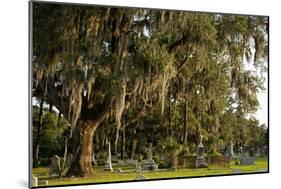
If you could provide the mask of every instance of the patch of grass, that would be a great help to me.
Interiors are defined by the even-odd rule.
[[[235,162],[231,162],[231,166],[229,166],[233,169],[239,169],[243,171],[244,172],[256,172],[262,170],[268,170],[268,161],[263,159],[258,159],[256,160],[254,165],[244,165],[246,166],[235,165]]]
[[[131,169],[135,166],[114,166],[114,172],[104,172],[104,166],[94,166],[95,173],[92,177],[84,178],[63,178],[62,180],[59,178],[49,178],[48,168],[37,168],[33,169],[33,174],[39,178],[39,179],[43,180],[47,179],[49,181],[49,185],[57,185],[76,184],[93,183],[106,182],[127,181],[131,181],[135,179],[139,173],[133,172],[121,173],[117,172],[118,168],[122,168],[122,170]],[[244,166],[236,165],[234,161],[231,161],[230,168],[222,168],[210,169],[206,168],[198,169],[189,169],[185,168],[174,171],[145,172],[140,174],[142,174],[149,179],[175,178],[186,177],[203,176],[212,175],[233,174],[233,169],[238,169],[242,171],[242,173],[253,173],[262,170],[268,170],[267,164],[267,160],[261,159],[255,160],[255,165]]]

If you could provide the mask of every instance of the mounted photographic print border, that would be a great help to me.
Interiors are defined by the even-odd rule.
[[[269,173],[269,17],[265,16],[146,8],[38,1],[29,1],[29,153],[29,184],[31,188],[145,181],[264,173]]]

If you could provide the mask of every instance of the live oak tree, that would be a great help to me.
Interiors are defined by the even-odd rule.
[[[94,141],[104,145],[108,139],[112,141],[103,129],[108,123],[115,127],[114,134],[115,151],[117,154],[120,129],[122,130],[123,150],[126,144],[126,136],[125,129],[129,127],[128,132],[133,132],[141,125],[150,124],[153,132],[141,131],[150,136],[151,140],[159,140],[173,134],[185,147],[191,142],[196,143],[199,135],[204,134],[213,151],[220,136],[217,132],[222,128],[220,123],[225,112],[236,103],[244,118],[247,113],[256,111],[258,104],[256,95],[260,88],[262,83],[257,75],[247,72],[243,66],[244,57],[249,58],[254,57],[254,65],[260,68],[267,54],[266,49],[267,20],[257,17],[233,16],[217,14],[195,13],[159,10],[96,7],[63,5],[52,5],[34,2],[33,19],[33,96],[44,99],[58,109],[60,113],[67,119],[71,127],[70,136],[74,156],[74,160],[67,174],[69,176],[89,176],[93,175],[92,160],[93,139],[96,131],[99,131]],[[132,145],[132,154],[136,153],[136,139]]]
[[[149,104],[152,100],[156,101],[159,96],[162,103],[165,96],[167,82],[171,73],[171,64],[166,64],[166,61],[171,59],[165,49],[161,49],[156,37],[155,39],[144,37],[140,28],[146,20],[142,18],[144,10],[138,11],[134,10],[128,11],[123,9],[75,7],[53,5],[48,7],[44,4],[35,4],[34,19],[34,76],[35,80],[34,89],[34,95],[42,95],[68,118],[72,128],[71,137],[75,147],[73,163],[67,175],[88,176],[94,173],[91,165],[92,147],[92,141],[95,130],[103,121],[105,117],[113,113],[116,119],[118,130],[121,125],[121,117],[125,107],[125,98],[143,98],[144,103]],[[147,72],[153,74],[153,77],[148,77]],[[163,50],[163,54],[158,54],[159,50]],[[116,132],[116,141],[118,138],[118,132]],[[138,62],[132,61],[137,57]],[[150,46],[150,42],[155,44]]]

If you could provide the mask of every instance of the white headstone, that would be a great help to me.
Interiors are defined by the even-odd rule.
[[[110,141],[108,144],[108,157],[104,170],[107,171],[111,171],[112,173],[113,170],[111,160],[111,150]]]
[[[69,153],[66,158],[66,166],[69,167],[70,167],[72,162],[73,156],[71,153]]]
[[[38,185],[38,178],[36,177],[32,177],[32,185],[33,187],[37,187]]]
[[[204,145],[202,143],[203,137],[204,136],[200,135],[199,145],[197,147],[197,151],[196,164],[196,168],[203,168],[208,167],[208,165],[205,161],[205,156],[204,158],[205,154]]]

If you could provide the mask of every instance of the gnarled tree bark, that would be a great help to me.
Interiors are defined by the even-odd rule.
[[[74,159],[70,168],[67,173],[67,176],[76,176],[85,177],[93,175],[92,160],[92,149],[94,132],[98,126],[98,123],[94,121],[80,121],[78,125],[77,131],[79,132],[78,135],[79,139],[78,137],[79,142],[76,149],[75,150]]]
[[[80,119],[76,127],[75,132],[73,137],[76,137],[74,143],[78,142],[74,146],[74,158],[70,167],[66,175],[69,177],[73,176],[78,177],[88,177],[93,175],[94,173],[92,165],[93,138],[96,128],[101,124],[110,111],[110,108],[112,101],[110,98],[105,98],[104,103],[100,104],[100,108],[99,106],[88,110],[84,109],[81,113]]]

